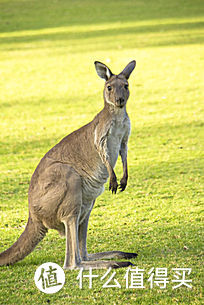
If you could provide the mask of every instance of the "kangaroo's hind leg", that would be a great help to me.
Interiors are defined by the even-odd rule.
[[[90,214],[95,201],[94,201],[90,210],[85,217],[81,222],[79,226],[78,236],[79,240],[79,249],[81,257],[83,261],[87,261],[88,260],[87,243],[87,239],[88,223]]]
[[[66,248],[64,264],[64,269],[74,269],[80,266],[81,262],[81,259],[79,251],[78,233],[78,229],[81,210],[82,204],[82,194],[81,177],[72,168],[72,171],[69,171],[67,177],[67,191],[59,210],[58,215],[65,227],[66,244]]]
[[[91,209],[90,211],[86,216],[79,226],[78,237],[79,235],[79,248],[82,260],[82,264],[84,265],[85,269],[89,267],[89,266],[96,269],[102,268],[106,268],[110,267],[115,268],[126,267],[130,265],[133,265],[129,262],[118,262],[114,261],[110,262],[106,261],[100,261],[98,260],[107,259],[115,259],[113,258],[122,259],[127,259],[134,258],[138,255],[135,253],[130,253],[118,251],[114,251],[102,252],[92,254],[88,254],[87,249],[86,240],[87,242],[87,234],[89,217],[91,212]],[[94,204],[94,202],[93,201],[92,208]]]
[[[88,223],[89,217],[93,204],[91,205],[89,210],[83,220],[82,205],[83,207],[82,196],[82,187],[81,178],[75,170],[69,168],[69,170],[67,173],[67,186],[66,193],[61,204],[58,212],[58,216],[61,220],[65,227],[66,243],[66,249],[64,265],[64,269],[77,269],[82,268],[87,269],[91,268],[96,269],[100,269],[112,267],[113,268],[128,267],[126,266],[133,265],[129,262],[125,262],[109,261],[97,260],[103,258],[111,258],[100,254],[93,254],[93,257],[87,257],[86,242]]]

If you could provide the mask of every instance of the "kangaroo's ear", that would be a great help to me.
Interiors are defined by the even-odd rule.
[[[100,62],[96,61],[94,62],[97,73],[99,76],[107,81],[113,74],[109,68],[104,64]]]
[[[134,60],[130,62],[120,74],[123,74],[126,78],[127,80],[134,69],[136,65],[136,61]]]

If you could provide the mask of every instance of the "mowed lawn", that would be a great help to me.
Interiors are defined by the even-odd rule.
[[[47,295],[38,290],[33,279],[36,268],[44,262],[53,262],[63,265],[65,246],[65,240],[52,230],[28,257],[12,266],[0,267],[0,304],[179,304],[202,304],[202,274],[203,223],[202,219],[204,155],[203,139],[204,131],[203,93],[204,65],[204,10],[203,1],[130,0],[125,1],[63,0],[28,1],[0,0],[0,154],[0,252],[14,243],[24,229],[28,215],[27,193],[31,175],[43,155],[63,137],[91,120],[103,107],[103,81],[97,76],[93,61],[98,60],[108,65],[114,73],[119,73],[129,61],[135,59],[138,65],[130,78],[130,97],[127,108],[131,120],[132,128],[129,144],[129,183],[125,192],[112,195],[107,184],[105,191],[97,200],[91,215],[88,233],[88,252],[119,250],[139,253],[138,258],[131,260],[138,268],[144,270],[144,288],[126,287],[126,269],[116,270],[115,278],[122,287],[103,288],[105,270],[93,271],[99,277],[93,279],[93,287],[89,288],[88,278],[83,278],[83,289],[79,289],[78,271],[65,271],[66,279],[64,287],[57,294]],[[148,272],[153,268],[166,268],[168,281],[165,289],[154,284],[151,289]],[[192,268],[191,274],[185,276],[192,288],[183,285],[173,290],[175,275],[174,268]],[[122,174],[122,167],[119,159],[115,170],[119,179]],[[110,284],[116,284],[113,278]]]

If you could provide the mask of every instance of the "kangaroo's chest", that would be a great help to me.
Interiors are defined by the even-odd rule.
[[[128,119],[122,119],[120,120],[116,120],[111,124],[107,138],[107,144],[108,154],[110,158],[112,167],[114,167],[116,163],[119,153],[121,146],[121,144],[124,138],[125,134],[129,133],[130,125],[130,123]]]
[[[110,161],[112,167],[114,168],[121,148],[121,144],[126,134],[129,134],[130,130],[130,122],[128,117],[124,118],[125,117],[112,121],[108,128],[103,131],[100,136],[97,135],[101,144],[103,149],[103,153]],[[104,188],[104,184],[108,178],[108,172],[106,167],[104,163],[98,153],[96,158],[97,162],[94,162],[94,170],[90,176],[82,179],[83,191],[83,206],[82,210],[85,211],[89,208],[91,208],[90,204],[103,192]]]

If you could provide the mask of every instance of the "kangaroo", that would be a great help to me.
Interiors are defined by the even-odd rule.
[[[135,258],[138,254],[118,251],[112,251],[88,254],[86,244],[88,223],[90,214],[96,199],[104,190],[104,185],[110,176],[109,190],[116,195],[117,189],[124,191],[126,187],[128,178],[127,157],[127,145],[130,132],[130,121],[126,109],[126,104],[129,96],[128,81],[130,75],[135,68],[136,62],[132,60],[119,75],[114,75],[106,65],[96,60],[95,65],[97,74],[105,81],[104,94],[104,107],[91,122],[63,138],[60,142],[47,152],[38,165],[32,176],[28,192],[29,210],[29,218],[24,231],[16,242],[9,248],[0,254],[0,265],[9,265],[21,260],[30,253],[45,235],[49,229],[56,229],[60,234],[66,236],[66,247],[64,269],[92,268],[97,269],[126,267],[132,265],[130,261],[107,261],[107,259],[126,259]],[[123,176],[118,186],[117,177],[113,169],[120,153],[123,166]]]

